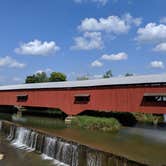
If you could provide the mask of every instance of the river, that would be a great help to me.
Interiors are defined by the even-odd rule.
[[[52,134],[56,136],[60,136],[68,140],[72,140],[77,142],[81,144],[85,144],[91,147],[125,157],[132,160],[145,163],[149,165],[156,166],[166,165],[166,160],[165,156],[166,152],[166,135],[165,128],[155,128],[149,127],[151,128],[133,127],[135,128],[127,127],[123,127],[119,132],[115,133],[111,133],[95,132],[84,130],[69,128],[59,127],[59,125],[57,129],[54,125],[54,129],[48,128],[41,126],[37,125],[37,128]],[[33,152],[26,153],[26,151],[18,149],[12,146],[1,137],[0,149],[0,153],[5,153],[6,158],[2,162],[6,163],[2,166],[16,166],[9,163],[25,163],[25,166],[28,165],[43,165],[47,166],[48,165],[52,165],[53,162],[45,160],[42,160],[41,156]],[[33,127],[34,129],[34,124],[25,124],[25,126]],[[37,120],[37,117],[33,117],[33,118]],[[31,117],[26,117],[27,119]],[[51,119],[49,119],[50,124]],[[47,120],[44,121],[47,123]]]

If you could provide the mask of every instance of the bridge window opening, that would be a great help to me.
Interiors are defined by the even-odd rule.
[[[26,102],[28,98],[28,95],[17,95],[17,102]]]
[[[143,105],[150,105],[165,106],[166,104],[166,94],[159,94],[155,93],[157,94],[153,94],[149,93],[151,94],[144,94],[143,101]]]
[[[75,98],[74,103],[79,104],[85,104],[89,102],[90,100],[90,95],[88,94],[77,94],[79,95],[75,95]]]

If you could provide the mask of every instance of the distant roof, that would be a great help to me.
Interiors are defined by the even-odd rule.
[[[119,77],[115,77],[104,79],[85,80],[81,81],[72,81],[56,82],[40,83],[36,83],[22,84],[14,85],[0,86],[0,90],[12,90],[31,89],[38,89],[57,88],[73,88],[86,87],[105,86],[109,86],[122,85],[147,84],[166,83],[166,74],[158,74],[154,75],[143,75],[137,76]]]

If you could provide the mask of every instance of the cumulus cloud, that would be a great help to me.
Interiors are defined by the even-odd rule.
[[[109,0],[107,0],[73,0],[77,3],[89,2],[93,2],[98,3],[104,6],[104,4],[105,6],[108,1]]]
[[[101,58],[104,60],[117,61],[125,60],[128,59],[128,56],[125,52],[121,52],[117,54],[110,54],[112,55],[104,54],[103,54]]]
[[[98,49],[102,49],[104,44],[103,43],[102,39],[101,34],[100,32],[86,32],[82,35],[84,36],[81,36],[74,38],[75,43],[71,48],[71,49],[76,50],[89,50]]]
[[[5,57],[0,58],[0,67],[4,67],[17,68],[24,68],[26,65],[23,63],[21,63],[14,59],[9,56],[5,56]]]
[[[131,25],[139,26],[142,23],[141,18],[135,18],[133,17],[128,13],[121,17],[115,16],[110,16],[106,18],[102,18],[98,19],[94,18],[84,18],[86,19],[82,20],[81,25],[79,25],[78,29],[80,29],[82,31],[101,31],[110,32],[116,34],[127,33],[131,27]]]
[[[157,45],[156,46],[154,49],[154,51],[161,52],[166,52],[166,42],[162,42],[164,43],[161,43]]]
[[[20,47],[15,49],[14,51],[18,54],[27,55],[37,55],[46,56],[52,54],[56,52],[60,49],[60,47],[56,45],[57,44],[53,41],[48,42],[46,41],[43,42],[39,40],[34,40],[27,43],[24,43],[20,44]]]
[[[145,27],[141,28],[139,28],[137,32],[137,36],[136,39],[141,42],[159,42],[166,41],[166,25],[162,24],[157,25],[156,23],[148,23]]]
[[[166,17],[162,17],[160,20],[160,23],[165,24],[166,24]]]
[[[164,63],[161,61],[152,61],[150,64],[151,67],[154,68],[163,69],[164,67]]]
[[[46,73],[50,73],[54,71],[50,68],[47,68],[43,70],[42,69],[38,70],[34,73],[37,73],[35,74],[45,72]]]
[[[91,65],[93,67],[102,67],[104,65],[98,60],[96,60],[92,62]]]

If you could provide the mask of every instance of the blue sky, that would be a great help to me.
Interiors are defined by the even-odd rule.
[[[55,71],[63,72],[68,76],[68,80],[74,80],[77,76],[88,75],[92,78],[98,78],[106,71],[111,69],[115,76],[121,76],[128,72],[136,74],[145,74],[164,73],[166,66],[166,13],[165,8],[166,4],[166,0],[76,0],[30,0],[26,1],[20,0],[1,0],[0,11],[0,84],[8,84],[23,83],[26,76],[37,72],[44,71],[48,73]]]

